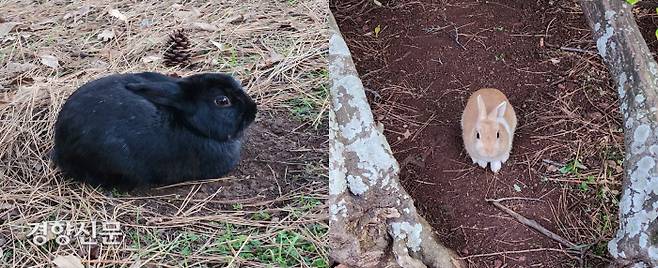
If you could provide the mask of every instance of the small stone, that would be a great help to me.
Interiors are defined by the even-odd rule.
[[[498,259],[497,258],[494,262],[494,266],[495,268],[499,268],[502,267],[503,263],[504,262]]]
[[[602,117],[603,116],[600,112],[596,111],[588,113],[587,112],[587,117],[591,119],[598,119]]]
[[[557,167],[553,165],[549,165],[547,168],[547,171],[550,172],[555,172],[559,169]]]

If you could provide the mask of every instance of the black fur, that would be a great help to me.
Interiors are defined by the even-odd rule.
[[[70,96],[60,111],[55,127],[55,142],[52,159],[65,175],[90,184],[128,189],[138,186],[170,184],[189,180],[214,178],[223,176],[236,166],[240,157],[242,133],[254,120],[257,109],[256,105],[244,91],[238,82],[229,75],[210,73],[194,75],[184,78],[175,78],[152,72],[143,73],[113,75],[86,83]],[[215,100],[227,96],[232,105],[226,107],[216,104]]]

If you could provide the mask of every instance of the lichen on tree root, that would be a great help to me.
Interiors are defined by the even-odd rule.
[[[331,250],[330,255],[334,261],[353,267],[368,267],[451,268],[464,267],[463,263],[453,251],[440,244],[430,225],[417,214],[413,201],[398,182],[399,166],[382,132],[374,120],[360,79],[352,61],[348,47],[344,41],[331,14],[329,20],[330,29],[329,70],[331,83],[330,136],[329,176],[330,185],[329,210],[330,227],[329,240]]]
[[[615,80],[620,101],[620,108],[624,122],[626,153],[624,162],[625,176],[619,208],[620,227],[615,236],[608,244],[609,253],[615,258],[617,265],[631,265],[635,267],[658,267],[658,240],[656,236],[658,229],[658,153],[658,68],[637,26],[629,5],[619,0],[602,0],[598,1],[580,1],[584,13],[592,29],[597,49]]]

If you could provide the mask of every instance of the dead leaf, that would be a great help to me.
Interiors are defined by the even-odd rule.
[[[4,23],[0,23],[0,39],[4,37],[6,35],[17,25],[19,25],[19,23],[13,22],[6,22]]]
[[[108,29],[104,30],[99,34],[98,34],[97,38],[100,40],[104,41],[108,41],[114,38],[114,31],[110,29],[111,30],[106,30]]]
[[[127,23],[128,23],[128,18],[118,10],[116,9],[111,9],[108,13],[112,16],[116,17],[118,19]]]
[[[213,25],[208,23],[196,22],[192,24],[195,28],[206,31],[218,31],[219,29],[219,28]]]
[[[377,25],[374,29],[375,38],[376,37],[378,37],[378,35],[381,31],[381,25]]]
[[[53,261],[57,268],[84,268],[84,266],[83,266],[80,258],[74,255],[69,254],[71,255],[63,256],[58,255]]]
[[[403,134],[403,137],[406,139],[410,138],[412,135],[410,131],[409,130],[408,128]]]
[[[41,53],[40,58],[41,63],[47,66],[52,68],[56,68],[59,67],[59,63],[57,58],[55,56],[48,54],[42,54]]]
[[[211,43],[221,51],[222,51],[224,47],[223,44],[220,43],[216,41],[212,40],[210,40]]]
[[[142,58],[142,62],[147,63],[158,61],[162,59],[162,57],[155,55],[149,55],[151,56],[146,56]]]
[[[262,68],[268,68],[272,66],[277,63],[281,62],[284,58],[283,56],[278,53],[271,51],[269,57],[265,59],[263,63],[261,63],[259,67]]]
[[[233,16],[229,18],[228,17],[228,22],[231,23],[237,23],[245,21],[246,17],[240,14],[240,15]]]

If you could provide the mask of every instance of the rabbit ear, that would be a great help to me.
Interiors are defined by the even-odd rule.
[[[499,104],[493,112],[495,113],[494,116],[494,117],[499,118],[503,118],[504,115],[506,110],[507,101],[503,101],[503,102]]]
[[[184,111],[184,103],[183,92],[181,88],[178,84],[171,82],[147,82],[145,83],[134,83],[126,85],[127,89],[141,96],[154,103],[179,109]]]
[[[480,119],[483,119],[487,117],[487,114],[485,105],[483,100],[482,99],[481,95],[478,95],[477,98],[478,114]]]

